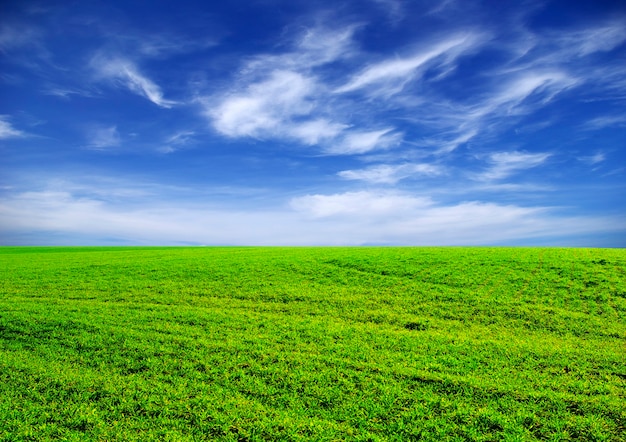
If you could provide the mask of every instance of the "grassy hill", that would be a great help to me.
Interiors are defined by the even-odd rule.
[[[0,248],[0,441],[40,440],[225,440],[400,440],[582,440],[619,441],[626,433],[626,250],[602,249],[486,248],[11,248]]]

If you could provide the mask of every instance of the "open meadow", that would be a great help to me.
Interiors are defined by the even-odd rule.
[[[123,441],[221,440],[226,441],[296,440],[410,441],[483,440],[548,440],[623,441],[626,430],[626,250],[615,249],[503,248],[267,248],[256,247],[154,248],[34,248],[0,247],[0,441],[90,440]]]

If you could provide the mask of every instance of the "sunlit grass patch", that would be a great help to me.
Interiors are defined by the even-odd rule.
[[[4,248],[0,250],[0,440],[456,440],[620,440],[626,429],[623,402],[625,390],[626,254],[620,250],[570,249],[445,248]]]

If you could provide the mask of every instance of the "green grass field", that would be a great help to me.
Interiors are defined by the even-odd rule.
[[[481,248],[4,248],[0,248],[0,441],[87,440],[128,441],[167,440],[381,440],[508,440],[548,440],[623,441],[626,433],[626,251],[607,249]]]

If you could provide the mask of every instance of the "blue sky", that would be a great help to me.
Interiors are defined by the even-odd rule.
[[[214,2],[175,1],[4,2],[0,18],[0,244],[9,245],[362,245],[546,245],[626,247],[626,4],[622,1],[577,1],[365,0],[351,1],[237,0]]]

